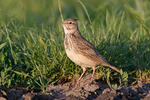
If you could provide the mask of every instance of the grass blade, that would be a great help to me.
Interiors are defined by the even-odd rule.
[[[4,48],[7,44],[7,42],[0,44],[0,49]]]

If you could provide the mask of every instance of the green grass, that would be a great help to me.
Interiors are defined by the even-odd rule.
[[[150,29],[149,31],[150,23],[150,11],[149,13],[150,5],[150,1],[148,0],[89,0],[29,0],[1,0],[0,3],[0,87],[12,88],[19,87],[24,87],[27,89],[33,89],[46,90],[46,87],[51,84],[58,84],[67,82],[81,74],[81,68],[69,60],[65,53],[63,43],[64,37],[64,33],[62,27],[58,23],[67,18],[78,18],[79,28],[81,32],[84,37],[95,45],[98,50],[111,64],[124,71],[128,73],[128,78],[126,74],[121,74],[121,76],[112,70],[104,67],[97,68],[96,73],[96,77],[104,77],[110,85],[114,81],[118,82],[122,85],[133,84],[141,80],[144,82],[150,82]],[[88,70],[89,73],[93,70]]]

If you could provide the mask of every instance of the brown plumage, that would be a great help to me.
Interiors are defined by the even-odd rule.
[[[67,55],[74,63],[80,66],[83,70],[83,71],[79,79],[78,78],[78,83],[80,79],[81,79],[85,72],[87,67],[91,67],[93,70],[92,79],[93,81],[95,70],[95,68],[99,65],[100,65],[104,66],[109,67],[118,72],[121,72],[118,69],[108,63],[99,53],[93,45],[89,42],[81,35],[79,30],[78,27],[77,21],[74,19],[69,19],[65,20],[65,21],[61,23],[64,29],[65,33],[65,37],[64,44]]]

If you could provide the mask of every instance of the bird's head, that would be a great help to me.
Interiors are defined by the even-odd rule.
[[[73,19],[69,18],[70,19],[67,19],[60,24],[64,27],[62,28],[64,28],[65,34],[71,34],[78,30],[78,28],[77,19]]]

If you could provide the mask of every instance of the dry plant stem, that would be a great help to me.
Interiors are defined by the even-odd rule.
[[[61,17],[62,21],[64,21],[63,14],[62,13],[61,0],[58,0],[58,6]]]

